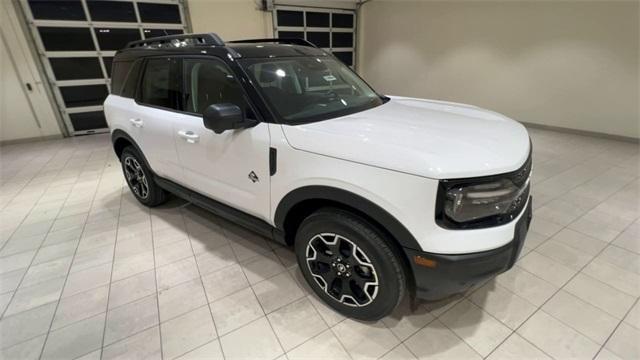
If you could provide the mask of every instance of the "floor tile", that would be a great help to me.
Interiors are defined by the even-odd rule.
[[[70,272],[74,273],[80,271],[104,264],[111,263],[113,260],[113,253],[114,245],[107,245],[100,247],[96,248],[79,252],[76,253],[74,259]]]
[[[160,318],[162,322],[166,321],[177,316],[191,311],[207,303],[207,299],[200,279],[198,278],[186,282],[165,290],[160,291],[158,294],[160,313]]]
[[[206,305],[195,310],[183,315],[179,316],[161,324],[162,351],[164,359],[173,359],[207,343],[216,338],[216,330],[208,307]]]
[[[515,360],[526,359],[551,359],[550,357],[520,336],[516,333],[514,333],[502,343],[487,359],[491,360],[500,359],[511,359]]]
[[[286,271],[284,267],[277,256],[272,252],[268,252],[266,253],[257,255],[257,256],[245,261],[241,263],[244,272],[250,284],[252,285]]]
[[[251,288],[246,288],[228,296],[210,303],[211,312],[213,316],[217,329],[220,335],[224,335],[257,319],[265,315]]]
[[[594,258],[593,256],[567,245],[558,241],[552,239],[539,246],[535,251],[561,264],[578,271]]]
[[[11,302],[5,312],[5,316],[11,315],[31,309],[49,303],[57,301],[60,297],[65,280],[65,277],[53,279],[47,282],[28,287],[20,287],[16,292]]]
[[[553,284],[558,287],[562,286],[576,273],[577,269],[572,269],[562,264],[536,252],[537,251],[533,251],[518,262],[519,266],[533,274]]]
[[[327,326],[315,309],[307,299],[304,297],[275,311],[268,315],[268,319],[280,342],[285,351],[290,350],[322,332],[327,329]]]
[[[597,258],[583,269],[583,273],[594,278],[610,285],[628,294],[636,297],[640,296],[640,275],[617,267],[601,259]]]
[[[69,274],[63,292],[62,297],[68,297],[85,291],[97,287],[108,284],[110,281],[112,264],[108,263],[84,270]]]
[[[100,348],[101,346],[104,327],[105,313],[83,320],[62,328],[55,330],[50,333],[43,350],[42,359],[58,359],[65,358],[72,359],[79,356]]]
[[[263,309],[267,314],[304,296],[305,295],[288,272],[286,272],[274,277],[253,285],[254,291]]]
[[[557,320],[543,311],[538,311],[526,322],[522,325],[517,333],[549,355],[555,358],[592,358],[596,354],[600,347],[599,345],[570,327]]]
[[[56,303],[52,303],[39,307],[11,316],[6,316],[0,320],[0,348],[5,348],[48,332],[56,307]]]
[[[207,297],[210,302],[224,297],[249,286],[245,276],[240,266],[238,265],[232,265],[218,271],[202,276],[202,281],[206,291]]]
[[[183,360],[224,360],[219,340],[214,340],[193,350],[179,357],[178,359]]]
[[[228,334],[221,337],[220,341],[224,355],[226,360],[239,359],[273,359],[282,354],[283,350],[280,345],[267,320],[263,317]],[[251,339],[251,346],[247,346],[247,339]]]
[[[155,251],[156,266],[158,267],[183,259],[187,257],[193,256],[193,252],[189,241],[186,239],[183,241],[181,241],[157,248]]]
[[[602,282],[581,273],[580,273],[565,286],[564,290],[620,319],[624,317],[629,308],[633,305],[634,301],[633,297]]]
[[[10,272],[23,268],[28,267],[36,253],[36,250],[30,250],[24,252],[0,258],[0,274],[4,274]]]
[[[481,359],[483,358],[467,344],[458,337],[454,333],[437,319],[405,341],[407,348],[420,360],[432,359]]]
[[[155,268],[153,251],[149,251],[121,259],[115,259],[113,266],[113,281],[120,280]]]
[[[404,344],[400,344],[384,355],[380,360],[413,360],[417,359]]]
[[[159,326],[155,326],[123,340],[104,347],[102,359],[105,360],[149,359],[162,359],[161,350]]]
[[[195,257],[191,255],[191,257],[186,258],[164,266],[158,267],[156,270],[158,289],[164,290],[189,280],[199,277],[198,269],[196,264]]]
[[[542,305],[547,300],[557,291],[557,287],[542,279],[517,266],[504,273],[497,276],[495,281],[500,285],[506,288],[517,295],[538,306]]]
[[[155,271],[151,270],[111,283],[108,308],[111,309],[117,307],[150,295],[156,293]]]
[[[27,341],[23,342],[10,347],[0,350],[0,358],[8,360],[36,360],[40,358],[41,352],[47,335],[42,335]]]
[[[325,330],[325,331],[302,344],[287,353],[287,359],[292,360],[330,359],[341,360],[346,360],[351,359],[346,351],[334,335],[331,330]]]
[[[636,303],[628,313],[624,320],[626,323],[635,327],[640,330],[640,302],[636,301]]]
[[[453,331],[480,354],[485,357],[507,337],[511,332],[511,330],[477,306],[467,300],[463,300],[441,316],[440,321]]]
[[[363,323],[349,319],[347,319],[333,327],[334,334],[339,334],[340,341],[353,359],[378,358],[396,346],[400,342],[393,334],[382,322],[370,323]]]
[[[235,255],[230,245],[225,245],[200,253],[196,255],[197,264],[202,276],[212,273],[236,263]]]
[[[609,350],[616,355],[624,359],[636,359],[640,358],[640,342],[637,340],[640,339],[640,330],[622,322],[605,345],[605,348]]]
[[[578,298],[563,290],[561,290],[548,301],[542,308],[545,312],[583,334],[599,344],[603,344],[618,324],[619,320],[596,307]]]
[[[107,308],[108,290],[107,285],[97,288],[62,299],[59,303],[51,329],[56,329],[101,313],[105,312]]]
[[[389,315],[383,318],[382,321],[395,335],[399,339],[403,341],[425,326],[429,323],[434,320],[434,316],[425,307],[420,305],[419,302],[413,302],[409,295],[404,297],[404,298],[395,310]]]
[[[27,268],[20,269],[5,273],[0,275],[0,293],[5,293],[13,291],[17,288],[19,284],[27,270]]]
[[[72,256],[67,256],[69,257],[62,258],[31,266],[25,275],[20,286],[23,287],[27,287],[35,285],[61,277],[66,277],[72,261]]]
[[[69,241],[57,244],[50,245],[45,247],[41,247],[38,251],[33,261],[34,264],[39,264],[60,258],[68,257],[73,255],[75,251],[79,241]]]
[[[536,311],[537,307],[526,300],[508,290],[495,282],[491,281],[474,292],[469,298],[469,300],[500,321],[510,328],[514,330],[519,326],[530,316]]]
[[[107,314],[106,326],[104,340],[105,345],[107,345],[130,336],[136,333],[159,324],[157,298],[153,295],[114,309],[109,311]]]

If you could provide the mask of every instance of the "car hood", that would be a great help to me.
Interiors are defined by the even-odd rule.
[[[284,125],[283,130],[290,145],[296,149],[364,164],[436,179],[473,177],[498,174],[516,170],[526,161],[530,148],[529,136],[523,125],[500,114],[473,106],[447,102],[399,97],[391,97],[387,103],[365,111],[333,119],[301,125]]]

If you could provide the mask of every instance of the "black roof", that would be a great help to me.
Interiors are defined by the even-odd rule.
[[[224,42],[214,33],[206,34],[188,34],[164,36],[131,42],[123,49],[117,52],[118,60],[124,60],[147,56],[160,55],[191,54],[203,55],[207,54],[221,56],[229,55],[235,58],[268,58],[302,56],[328,56],[328,53],[303,39],[253,39]]]

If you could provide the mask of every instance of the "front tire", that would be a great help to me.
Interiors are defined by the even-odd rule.
[[[167,201],[167,193],[155,183],[151,171],[146,164],[141,154],[132,146],[127,146],[122,151],[120,159],[124,175],[127,183],[130,189],[138,201],[148,207],[155,207]]]
[[[316,294],[331,307],[345,316],[366,321],[375,321],[391,313],[400,302],[405,293],[406,279],[401,261],[392,249],[386,236],[362,217],[337,208],[323,208],[312,214],[303,221],[296,234],[295,249],[299,266],[307,282]]]

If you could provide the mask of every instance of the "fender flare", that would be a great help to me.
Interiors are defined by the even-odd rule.
[[[274,222],[278,229],[284,229],[285,220],[291,209],[296,205],[306,200],[327,200],[339,203],[357,210],[367,215],[383,227],[396,239],[400,246],[417,250],[422,249],[415,238],[403,224],[381,207],[369,200],[361,196],[348,191],[337,188],[326,186],[304,186],[291,191],[281,199],[275,211]]]
[[[118,155],[115,145],[119,139],[123,139],[132,144],[133,147],[137,150],[148,169],[152,169],[143,152],[141,148],[131,136],[124,131],[120,129],[115,129],[111,135],[111,140],[114,148],[114,152]]]

